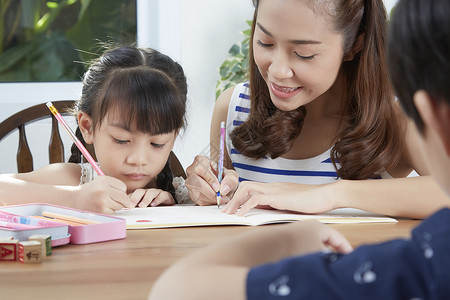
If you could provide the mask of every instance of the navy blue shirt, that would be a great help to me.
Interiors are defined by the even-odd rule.
[[[250,270],[247,277],[247,299],[384,299],[450,299],[450,209],[442,209],[424,221],[412,231],[412,239],[398,239],[378,244],[360,246],[351,253],[346,255],[329,252],[322,252],[309,255],[288,258],[278,262],[255,267]]]

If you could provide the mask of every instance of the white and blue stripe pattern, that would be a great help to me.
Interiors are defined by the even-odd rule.
[[[231,98],[228,113],[226,129],[226,142],[227,150],[232,161],[234,168],[240,176],[239,181],[278,182],[286,182],[308,184],[321,184],[333,182],[337,180],[336,170],[330,159],[330,149],[322,154],[312,158],[307,159],[295,160],[280,158],[272,159],[268,157],[261,159],[254,159],[246,157],[237,151],[232,145],[230,137],[231,132],[248,118],[250,110],[249,83],[240,83],[235,89]]]

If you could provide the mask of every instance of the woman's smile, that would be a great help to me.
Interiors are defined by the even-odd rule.
[[[289,98],[294,96],[298,94],[302,89],[302,87],[285,87],[274,84],[276,83],[270,82],[270,84],[269,85],[272,92],[276,97],[283,98]]]

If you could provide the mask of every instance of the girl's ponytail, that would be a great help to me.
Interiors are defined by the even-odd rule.
[[[71,147],[71,155],[68,161],[70,163],[82,163],[82,154],[81,152],[75,144],[74,142]],[[81,142],[86,148],[86,144],[79,128],[78,126],[75,133],[75,135]]]
[[[166,163],[166,164],[161,172],[157,175],[156,180],[156,184],[158,188],[168,192],[171,194],[175,201],[176,204],[178,202],[175,198],[175,189],[172,183],[173,179],[173,174],[170,168],[170,158],[169,158]]]

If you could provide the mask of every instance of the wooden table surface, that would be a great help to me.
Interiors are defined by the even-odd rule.
[[[53,248],[53,254],[40,264],[31,265],[25,265],[18,262],[0,262],[0,299],[79,299],[83,300],[94,299],[146,299],[152,286],[161,273],[174,262],[190,253],[215,241],[242,232],[254,229],[256,227],[240,226],[214,226],[210,227],[173,228],[165,229],[128,230],[126,239],[83,245],[66,245]],[[408,237],[411,229],[417,225],[419,221],[409,220],[401,220],[395,224],[391,223],[341,224],[330,225],[345,235],[354,247],[361,244],[381,242],[393,238]],[[265,226],[283,226],[279,224]]]

